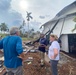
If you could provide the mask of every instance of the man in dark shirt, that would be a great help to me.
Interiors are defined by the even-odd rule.
[[[45,58],[45,54],[46,50],[47,42],[46,38],[44,38],[44,34],[41,34],[40,36],[39,43],[39,47],[41,58],[41,66],[45,65],[44,64]]]

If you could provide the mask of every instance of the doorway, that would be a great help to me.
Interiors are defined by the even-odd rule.
[[[68,37],[69,50],[69,53],[76,54],[76,34],[69,34]]]

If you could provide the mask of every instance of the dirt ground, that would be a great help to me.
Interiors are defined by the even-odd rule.
[[[29,53],[26,55],[26,59],[28,59],[28,57],[33,57],[33,62],[32,60],[30,64],[30,62],[25,62],[23,68],[24,66],[24,75],[51,75],[50,63],[45,61],[45,66],[43,67],[40,66],[40,57],[39,52],[35,53]],[[58,66],[58,71],[59,75],[76,75],[76,60],[74,60],[70,59],[62,54],[60,54],[60,60]]]
[[[50,63],[46,61],[45,62],[45,66],[43,67],[40,66],[40,58],[41,60],[39,52],[35,52],[37,53],[28,53],[24,56],[26,56],[25,59],[26,59],[23,64],[24,75],[53,75],[51,74],[51,70]],[[60,54],[60,60],[58,66],[58,72],[59,74],[57,75],[76,75],[76,60],[73,60],[69,58],[63,54]],[[28,61],[28,59],[29,58],[32,60]],[[1,72],[0,75],[3,75]]]
[[[47,72],[46,68],[50,66],[47,62],[45,62],[45,66],[43,67],[40,66],[40,58],[39,53],[30,53],[26,55],[26,59],[28,59],[28,57],[33,57],[33,60],[29,65],[28,62],[25,62],[23,68],[24,66],[24,75],[46,75],[46,70]]]

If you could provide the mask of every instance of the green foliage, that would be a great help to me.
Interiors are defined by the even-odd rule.
[[[9,30],[6,24],[5,23],[1,23],[0,26],[0,30],[3,31],[8,31]]]
[[[75,26],[72,30],[73,33],[76,29],[76,23]]]
[[[74,27],[72,30],[73,33],[76,29],[76,23]],[[76,22],[76,17],[72,20],[75,22]]]
[[[76,22],[76,16],[73,21]]]
[[[7,34],[0,34],[0,37],[1,35],[3,39],[5,37],[9,35]]]
[[[22,41],[30,41],[33,40],[31,41],[36,40],[34,38],[30,38],[22,37]]]

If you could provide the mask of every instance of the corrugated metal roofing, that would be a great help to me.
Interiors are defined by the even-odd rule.
[[[73,3],[67,6],[60,11],[53,19],[49,21],[42,25],[43,26],[47,25],[47,23],[53,22],[57,20],[62,19],[69,16],[76,15],[76,12],[71,13],[64,15],[63,14],[67,12],[65,11],[67,11],[75,7],[76,7],[76,1],[73,2]]]

